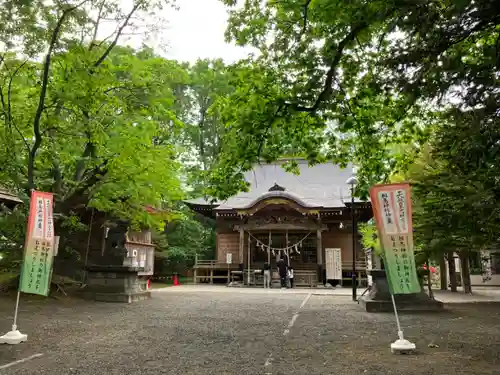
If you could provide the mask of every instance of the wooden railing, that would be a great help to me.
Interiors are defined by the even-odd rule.
[[[215,266],[217,263],[217,261],[215,260],[197,260],[195,265],[198,266]]]
[[[215,260],[196,260],[194,268],[219,268],[223,269],[228,267],[227,263]],[[298,265],[294,268],[297,270],[315,270],[316,265],[312,264],[305,264],[303,265]],[[356,263],[356,270],[366,270],[366,260],[357,260]],[[342,261],[342,270],[352,270],[352,261]],[[228,266],[232,269],[238,266],[237,264],[233,263]]]
[[[233,269],[238,267],[239,266],[235,263],[227,264],[227,263],[215,260],[196,260],[194,267],[195,268],[216,269],[214,268],[221,269],[226,269],[228,268]]]
[[[313,287],[317,286],[317,282],[318,278],[316,271],[299,270],[295,270],[294,273],[295,286],[302,286]],[[259,270],[251,269],[250,271],[246,270],[242,272],[236,271],[231,272],[232,276],[238,275],[243,277],[243,281],[246,285],[250,280],[250,285],[255,286],[264,286],[263,276]],[[280,287],[280,278],[278,272],[274,271],[271,274],[272,279],[271,280],[273,287]],[[233,278],[230,279],[233,281]]]
[[[365,270],[366,268],[366,261],[364,260],[360,260],[356,261],[356,269],[359,270]],[[342,269],[345,270],[351,270],[352,268],[352,261],[343,261],[342,264]]]
[[[296,286],[316,287],[318,283],[318,276],[316,272],[314,271],[308,271],[294,270],[294,282]]]

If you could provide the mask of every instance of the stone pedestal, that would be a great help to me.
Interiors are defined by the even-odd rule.
[[[98,265],[87,266],[87,277],[86,286],[83,290],[84,297],[98,301],[129,303],[150,298],[151,294],[147,288],[147,279],[137,275],[143,269],[140,267],[120,266]]]
[[[367,272],[372,278],[372,286],[370,292],[366,295],[360,298],[360,303],[367,312],[393,312],[393,307],[388,282],[386,277],[385,270],[368,270]],[[395,295],[396,304],[398,311],[441,311],[443,307],[442,302],[432,299],[422,290],[419,294]]]
[[[86,285],[82,292],[84,297],[98,301],[130,303],[136,301],[150,298],[152,294],[148,291],[147,282],[147,277],[153,274],[154,255],[147,258],[147,250],[152,250],[152,245],[148,236],[139,236],[144,233],[136,232],[135,236],[131,235],[132,242],[128,237],[128,222],[118,221],[109,229],[103,253],[92,252],[86,269]],[[138,256],[141,251],[142,256]]]

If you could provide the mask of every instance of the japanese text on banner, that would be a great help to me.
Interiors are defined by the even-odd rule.
[[[51,193],[46,193],[33,191],[31,199],[24,258],[20,282],[20,291],[33,294],[48,295],[52,271],[53,257],[54,228],[53,221],[53,197]]]
[[[410,192],[408,184],[396,184],[392,185],[384,185],[374,186],[370,192],[381,243],[384,250],[384,256],[386,272],[391,289],[393,294],[404,294],[417,293],[421,290],[417,275],[413,246],[413,237],[411,225],[411,211]]]

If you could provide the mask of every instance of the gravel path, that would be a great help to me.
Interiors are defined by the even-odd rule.
[[[408,375],[457,374],[500,374],[500,310],[498,305],[469,306],[463,305],[443,314],[403,315],[402,322],[407,336],[418,345],[419,353],[411,356],[391,355],[388,346],[396,338],[393,314],[367,314],[344,297],[281,293],[277,290],[268,293],[210,292],[157,291],[151,300],[132,305],[93,303],[76,300],[64,301],[49,300],[34,302],[22,301],[19,323],[22,332],[29,334],[28,342],[15,346],[0,346],[0,374],[33,375],[89,375],[226,374],[236,375],[293,374],[377,375],[394,374]],[[0,332],[5,332],[10,328],[13,303],[0,297]],[[4,369],[3,365],[38,354],[44,355]],[[437,344],[439,348],[428,348],[430,342]]]

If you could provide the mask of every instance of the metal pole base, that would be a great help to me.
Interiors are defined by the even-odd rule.
[[[25,334],[20,333],[20,332],[14,324],[11,331],[2,336],[0,336],[0,344],[8,344],[13,345],[18,344],[22,342],[27,341],[27,335]]]

